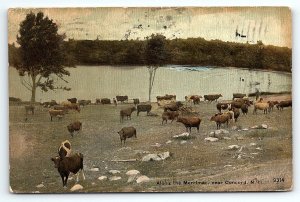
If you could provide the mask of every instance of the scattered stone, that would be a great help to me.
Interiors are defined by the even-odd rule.
[[[257,129],[259,127],[256,125],[254,126],[252,126],[251,129]]]
[[[143,157],[142,160],[143,161],[158,161],[168,159],[166,158],[170,157],[170,153],[168,152],[162,152],[164,153],[154,154],[149,154]]]
[[[216,133],[213,131],[208,134],[213,135]]]
[[[249,153],[252,155],[258,155],[260,153]]]
[[[131,147],[123,147],[117,150],[117,151],[130,150],[131,150]]]
[[[109,173],[113,175],[118,174],[121,172],[118,170],[109,170]]]
[[[143,175],[139,177],[138,177],[136,181],[138,183],[142,183],[150,181],[150,178],[146,177],[148,176]]]
[[[107,180],[108,179],[107,176],[101,176],[97,179],[102,181],[104,180]]]
[[[230,137],[226,137],[226,136],[222,138],[225,140],[231,140],[231,138]]]
[[[127,183],[130,183],[134,181],[138,178],[139,175],[130,175],[128,178]]]
[[[122,179],[120,176],[113,176],[108,179],[111,181],[116,181]]]
[[[126,175],[130,175],[128,176],[132,175],[136,175],[140,174],[140,171],[136,170],[130,170],[126,172]]]
[[[256,146],[258,144],[254,143],[250,143],[250,146]]]
[[[94,186],[94,185],[97,183],[93,182],[90,184]]]
[[[213,134],[218,135],[222,133],[221,130],[217,130],[213,132],[215,133]]]
[[[224,134],[228,134],[230,132],[224,129],[220,129],[221,133]]]
[[[190,137],[190,133],[186,132],[183,133],[178,135],[174,135],[173,138],[186,138]]]
[[[188,142],[184,140],[183,139],[180,143],[180,144],[184,144]]]
[[[241,130],[243,131],[248,131],[249,129],[248,128],[244,128],[244,129]]]
[[[225,165],[224,168],[227,167],[232,167],[232,165]]]
[[[151,146],[156,147],[160,147],[162,145],[159,143],[155,143],[155,145],[151,145]]]
[[[235,138],[237,139],[235,140],[244,140],[244,137],[239,136]]]
[[[208,137],[204,139],[206,141],[215,142],[219,140],[220,139],[212,137]]]
[[[268,127],[268,125],[266,124],[262,124],[260,125],[259,126],[257,125],[250,127],[253,129],[267,129]]]
[[[69,190],[73,192],[76,191],[84,189],[83,188],[83,186],[79,184],[76,184]]]
[[[45,186],[45,185],[41,183],[42,184],[40,184],[35,187],[40,188],[46,187]]]
[[[230,150],[236,150],[240,148],[240,146],[236,145],[231,145],[229,146],[228,146]]]
[[[264,150],[262,148],[258,147],[257,146],[256,150],[261,150],[259,151]]]
[[[173,141],[169,140],[165,143],[168,144],[173,143],[171,142]]]
[[[90,171],[96,172],[100,170],[99,169],[98,167],[93,167],[95,168],[91,168]]]

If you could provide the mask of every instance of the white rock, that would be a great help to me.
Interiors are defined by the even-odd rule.
[[[264,150],[262,148],[258,147],[257,146],[256,150],[261,150],[259,151]]]
[[[113,176],[108,179],[111,181],[116,181],[122,179],[120,176]]]
[[[265,124],[261,124],[261,128],[263,129],[267,129],[269,127]]]
[[[102,181],[103,180],[107,180],[107,176],[101,176],[97,179]]]
[[[230,145],[229,147],[228,145],[229,149],[234,150],[239,149],[241,147],[237,145]]]
[[[140,171],[136,170],[130,170],[126,172],[126,175],[130,175],[128,176],[132,175],[136,175],[140,174]]]
[[[254,126],[252,126],[251,129],[257,129],[259,127],[256,125]]]
[[[222,131],[220,130],[215,130],[214,133],[215,134],[217,135],[222,133]]]
[[[143,175],[139,177],[138,177],[136,181],[138,183],[142,183],[150,181],[150,178],[146,177],[148,176]]]
[[[229,137],[223,137],[223,139],[227,140],[231,140],[231,138]]]
[[[165,143],[168,144],[173,143],[171,142],[173,141],[169,140]]]
[[[216,133],[213,131],[208,134],[213,135]]]
[[[188,142],[184,140],[183,139],[180,143],[180,144],[184,144]]]
[[[224,168],[227,167],[232,167],[232,165],[225,165]]]
[[[220,129],[221,133],[224,134],[228,134],[230,132],[224,129]]]
[[[248,131],[250,129],[247,128],[245,128],[241,130],[245,131]]]
[[[113,175],[118,174],[121,172],[118,170],[109,170],[109,173]]]
[[[83,186],[79,184],[76,184],[69,190],[73,192],[74,191],[82,190],[83,188]]]
[[[158,161],[163,160],[156,154],[149,154],[145,156],[142,158],[142,161]]]
[[[187,132],[185,132],[183,133],[178,135],[174,135],[173,138],[179,138],[188,137],[191,135]]]
[[[254,143],[250,143],[250,146],[256,146],[258,144]]]
[[[95,172],[99,171],[99,168],[97,167],[93,168],[92,168],[89,170]]]
[[[260,153],[249,153],[252,155],[258,155]]]
[[[170,157],[170,152],[162,152],[164,153],[159,153],[158,156],[162,159],[160,160],[164,160]]]
[[[40,188],[42,188],[46,186],[44,184],[40,184],[35,187]]]
[[[220,139],[212,137],[208,137],[204,139],[206,141],[215,142],[219,140]]]

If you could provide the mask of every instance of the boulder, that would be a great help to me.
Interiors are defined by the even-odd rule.
[[[76,191],[84,189],[83,188],[83,186],[79,184],[76,184],[69,190],[73,192]]]
[[[230,137],[226,137],[226,136],[222,138],[225,140],[231,140],[231,138]]]
[[[130,175],[128,176],[132,175],[136,175],[140,174],[140,171],[136,170],[130,170],[126,172],[126,175]]]
[[[254,143],[251,143],[248,145],[252,146],[256,146],[258,144]]]
[[[184,140],[183,139],[180,143],[180,144],[184,144],[188,142]]]
[[[168,144],[173,143],[171,142],[173,141],[169,140],[165,143]]]
[[[101,176],[97,179],[102,181],[104,180],[107,180],[108,179],[107,176]]]
[[[150,178],[146,177],[148,176],[143,175],[139,177],[136,179],[137,184],[138,183],[142,183],[150,181]]]

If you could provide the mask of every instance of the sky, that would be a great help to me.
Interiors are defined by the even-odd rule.
[[[142,40],[154,33],[159,33],[164,34],[168,39],[181,38],[201,37],[207,40],[211,40],[218,39],[223,41],[256,43],[260,39],[264,44],[288,47],[292,48],[291,27],[291,13],[288,7],[189,7],[141,8],[108,8],[72,8],[10,9],[8,13],[8,42],[12,43],[16,41],[20,22],[25,19],[26,13],[41,11],[59,25],[59,32],[66,34],[67,38],[78,39],[86,39],[93,40],[97,39],[104,40],[114,40],[137,39]],[[240,35],[236,37],[236,32]]]

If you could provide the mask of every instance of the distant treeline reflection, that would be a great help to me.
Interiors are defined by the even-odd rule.
[[[251,44],[228,42],[217,40],[208,41],[202,38],[190,38],[186,39],[180,39],[166,40],[166,44],[167,58],[164,64],[190,65],[232,67],[239,67],[253,69],[261,69],[270,70],[291,72],[292,64],[292,50],[286,47],[280,47],[269,45],[265,45],[260,41],[255,44]],[[114,40],[74,40],[70,39],[63,44],[65,55],[65,66],[84,65],[147,65],[144,56],[146,41],[136,40],[124,40],[120,41]],[[9,62],[12,67],[19,62],[18,49],[14,44],[9,44]]]

